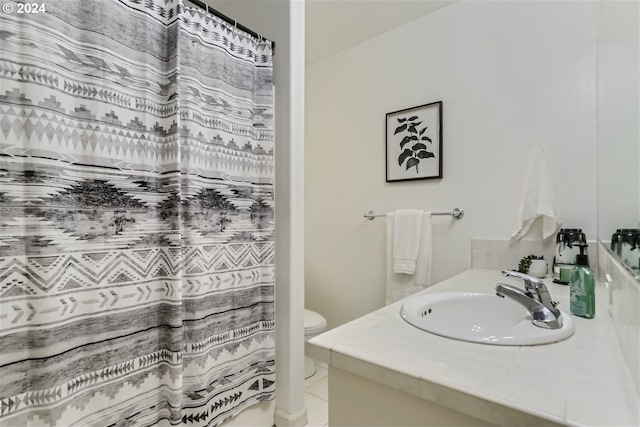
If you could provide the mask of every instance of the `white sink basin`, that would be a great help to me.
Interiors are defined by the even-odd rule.
[[[546,344],[564,340],[574,333],[574,323],[569,315],[562,311],[563,324],[562,328],[553,330],[532,325],[530,313],[521,305],[510,299],[487,294],[460,292],[422,294],[410,298],[401,307],[400,314],[405,321],[418,328],[437,335],[460,340],[478,343],[498,345],[515,345],[520,346]]]

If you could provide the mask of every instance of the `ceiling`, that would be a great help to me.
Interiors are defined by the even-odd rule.
[[[454,2],[452,1],[424,0],[306,0],[306,64],[312,63],[350,47],[416,19]]]
[[[456,0],[306,0],[305,8],[306,12],[306,64],[312,63],[409,22],[450,4]],[[223,13],[232,8],[233,4],[241,0],[214,0],[210,3],[218,10]]]

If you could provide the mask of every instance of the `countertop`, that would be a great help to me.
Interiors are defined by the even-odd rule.
[[[441,337],[418,329],[405,322],[398,314],[403,301],[396,302],[309,340],[309,351],[312,356],[332,366],[498,425],[542,425],[551,424],[597,426],[639,426],[639,399],[607,309],[603,288],[597,286],[596,318],[588,319],[573,316],[576,332],[568,339],[552,344],[533,346],[500,346],[472,343]],[[471,269],[428,288],[420,293],[467,291],[495,294],[494,287],[498,281],[522,287],[522,280],[503,277],[498,270]],[[553,299],[559,301],[561,310],[569,314],[569,288],[544,279]]]

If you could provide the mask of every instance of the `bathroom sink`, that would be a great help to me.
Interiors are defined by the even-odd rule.
[[[531,322],[531,315],[523,306],[507,298],[500,298],[495,295],[465,292],[444,292],[417,295],[408,299],[402,306],[400,312],[401,317],[410,324],[425,331],[448,338],[484,344],[526,346],[552,343],[566,339],[574,333],[574,326],[571,316],[562,312],[563,323],[562,328],[553,330],[534,326]]]

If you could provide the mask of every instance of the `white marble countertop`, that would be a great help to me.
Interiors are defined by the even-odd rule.
[[[638,395],[631,379],[631,374],[624,359],[602,292],[599,287],[595,319],[585,319],[574,316],[575,334],[566,340],[548,345],[513,347],[470,343],[437,336],[411,326],[399,316],[402,300],[325,333],[310,340],[310,355],[330,365],[498,425],[547,425],[552,424],[598,426],[638,426],[640,422]],[[522,286],[521,280],[503,277],[498,270],[471,269],[420,292],[470,291],[493,294],[497,281]],[[569,312],[569,286],[553,284],[550,279],[544,279],[552,298],[560,302],[559,308],[565,313]]]

